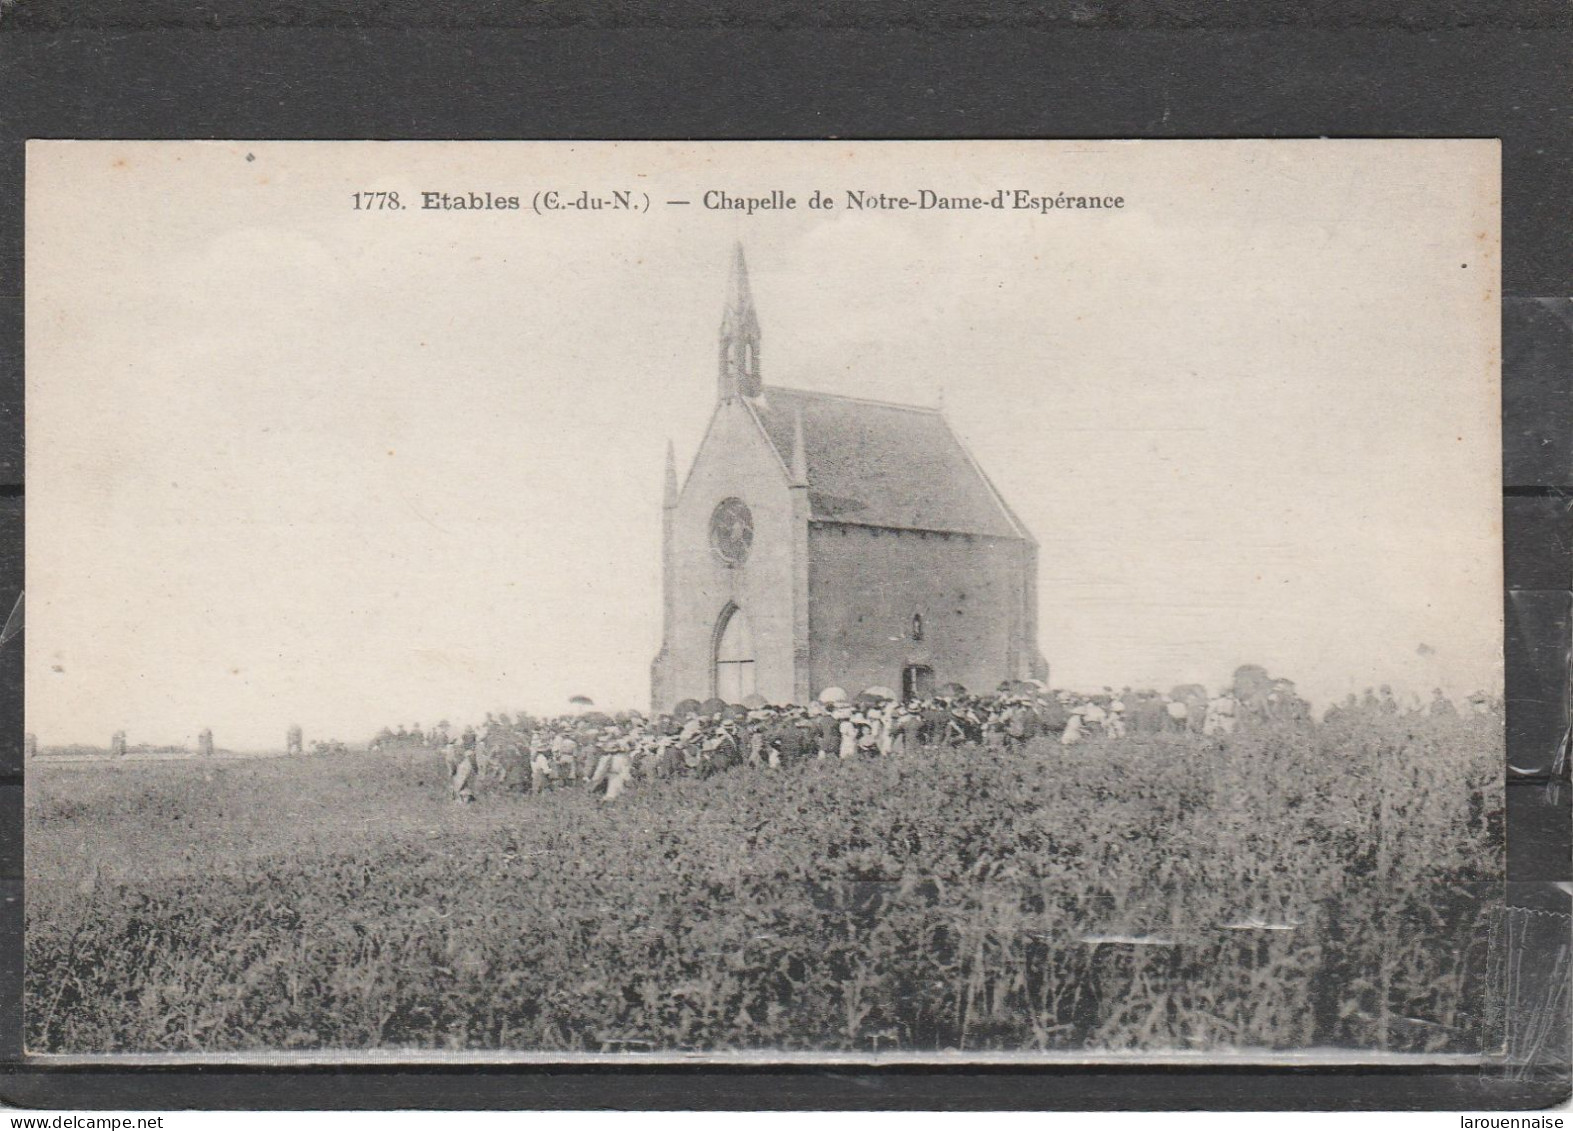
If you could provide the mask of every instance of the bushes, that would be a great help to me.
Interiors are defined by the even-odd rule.
[[[150,878],[105,883],[88,895],[62,884],[30,888],[27,966],[29,1047],[43,1051],[305,1048],[1002,1050],[1351,1047],[1472,1053],[1488,1043],[1486,949],[1500,885],[1500,720],[1367,719],[1349,726],[1239,733],[1225,744],[1184,735],[1147,736],[1011,755],[975,749],[648,785],[605,808],[578,794],[501,798],[463,813],[444,806],[413,760],[375,786],[390,827],[291,853],[248,851],[209,827],[196,834],[226,847],[219,868],[171,861]],[[290,779],[271,768],[228,781],[250,810],[289,823]],[[58,854],[92,815],[53,804],[37,833]],[[355,756],[332,764],[353,775],[376,763]],[[168,777],[140,798],[156,811]]]

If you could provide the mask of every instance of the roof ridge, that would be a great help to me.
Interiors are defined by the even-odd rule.
[[[941,410],[783,386],[768,386],[761,397],[741,399],[767,435],[776,461],[785,466],[791,462],[799,415],[802,419],[811,517],[850,525],[982,535],[1032,541],[1031,537]]]
[[[760,393],[766,401],[772,391],[813,397],[818,397],[874,406],[935,415],[942,415],[938,407],[911,404],[825,391],[778,385],[765,385]]]

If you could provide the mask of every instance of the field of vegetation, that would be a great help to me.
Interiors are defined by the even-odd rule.
[[[463,808],[446,801],[440,756],[423,752],[210,763],[32,765],[28,767],[26,1027],[33,1052],[337,1049],[1016,1051],[1348,1048],[1472,1053],[1496,1041],[1488,955],[1502,900],[1501,717],[1364,716],[1313,727],[1243,731],[1223,740],[1170,734],[1034,746],[1022,755],[977,748],[641,785],[608,807],[583,794],[503,795]]]

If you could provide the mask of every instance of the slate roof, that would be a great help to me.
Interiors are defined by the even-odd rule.
[[[1032,540],[938,410],[780,387],[765,387],[760,397],[747,400],[789,472],[793,466],[796,420],[801,419],[812,520],[906,529]]]

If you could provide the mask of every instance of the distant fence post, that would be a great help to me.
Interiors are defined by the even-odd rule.
[[[116,731],[112,736],[110,751],[112,756],[117,757],[126,757],[127,749],[126,731]]]
[[[200,756],[211,757],[214,752],[213,734],[210,728],[203,728],[198,737],[198,752]]]
[[[24,758],[31,759],[37,756],[38,750],[38,744],[37,735],[30,733],[24,734]]]
[[[292,725],[288,728],[286,742],[286,754],[291,755],[298,755],[303,754],[303,739],[302,730],[299,725]]]

